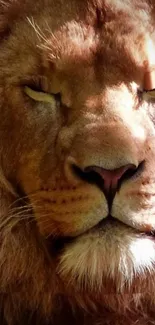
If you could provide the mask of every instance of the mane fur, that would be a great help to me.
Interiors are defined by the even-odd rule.
[[[89,296],[83,287],[75,290],[74,286],[69,288],[64,288],[57,269],[57,260],[53,253],[53,259],[49,257],[47,249],[44,244],[44,240],[39,234],[37,226],[30,212],[30,207],[26,212],[27,218],[22,218],[22,205],[23,203],[17,195],[16,191],[7,179],[3,170],[0,165],[0,275],[0,325],[58,325],[62,324],[87,325],[155,325],[155,274],[148,273],[148,280],[145,276],[134,282],[129,290],[118,294],[114,294],[111,288],[115,289],[113,283],[108,280],[104,283],[105,295],[93,289]],[[5,41],[10,34],[12,26],[24,11],[28,12],[29,5],[33,1],[9,0],[0,0],[0,33],[1,41]],[[141,8],[141,15],[145,17],[144,10],[149,10],[154,3],[154,0],[147,1],[147,5],[144,1],[136,0],[137,8]],[[101,0],[92,1],[94,8],[103,6]],[[123,11],[124,2],[118,1],[120,5],[120,11]],[[130,1],[126,1],[127,8]],[[49,2],[45,0],[45,6]],[[68,283],[70,279],[68,275]],[[147,18],[145,23],[148,23]]]

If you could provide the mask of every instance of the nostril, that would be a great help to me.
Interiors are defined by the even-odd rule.
[[[144,161],[142,161],[139,165],[138,167],[133,164],[129,164],[113,170],[104,169],[104,168],[97,166],[88,166],[83,169],[82,169],[77,166],[73,164],[72,169],[73,173],[81,179],[92,184],[94,184],[98,186],[102,192],[104,192],[105,196],[106,196],[109,207],[109,211],[110,211],[114,197],[116,193],[120,188],[124,182],[130,179],[133,179],[140,176],[140,175],[143,171],[144,167]]]
[[[139,167],[137,167],[133,165],[133,167],[128,169],[127,169],[118,182],[118,190],[119,190],[123,182],[127,180],[132,178],[133,179],[138,178],[136,177],[140,176],[144,169],[144,166],[145,162],[143,161],[137,166]]]
[[[84,169],[85,173],[90,173],[94,172],[96,173],[102,178],[103,182],[103,191],[107,194],[110,192],[115,193],[119,190],[123,182],[131,178],[136,177],[142,172],[144,166],[144,162],[142,161],[139,165],[138,167],[133,164],[129,164],[116,169],[111,170],[96,166],[89,166]]]
[[[119,190],[123,182],[124,182],[129,179],[138,177],[141,173],[143,171],[144,165],[144,161],[142,161],[139,165],[138,167],[133,164],[129,164],[113,170],[104,169],[104,168],[97,166],[88,166],[83,169],[82,169],[77,166],[73,164],[72,166],[72,170],[74,174],[83,180],[97,185],[100,189],[108,195],[109,192],[113,192],[113,193]]]
[[[121,183],[122,183],[122,180],[125,180],[131,177],[135,173],[136,169],[137,169],[135,165],[131,164],[129,164],[113,170],[111,170],[105,169],[101,167],[95,166],[90,166],[85,168],[85,172],[87,173],[94,172],[100,175],[104,182],[104,191],[107,193],[111,191],[114,192],[119,188]]]

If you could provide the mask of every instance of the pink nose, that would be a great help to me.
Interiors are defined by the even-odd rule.
[[[130,171],[133,173],[133,172],[136,168],[136,166],[131,164],[129,164],[113,170],[109,170],[96,166],[94,166],[88,167],[89,171],[93,171],[97,173],[101,176],[104,181],[104,190],[107,194],[110,192],[116,192],[119,186],[119,182],[123,176],[128,171]],[[130,178],[130,172],[129,173],[129,175],[125,178]]]

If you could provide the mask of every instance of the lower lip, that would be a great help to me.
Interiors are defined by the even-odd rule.
[[[80,237],[80,235],[76,237],[72,237],[66,236],[68,237],[63,236],[58,238],[49,237],[47,241],[47,245],[49,248],[50,252],[52,251],[53,256],[55,253],[56,255],[63,250],[64,247],[69,244],[73,242],[76,238]],[[118,221],[110,215],[108,215],[108,216],[100,221],[97,225],[85,232],[86,233],[94,230],[105,229],[103,228],[107,225],[110,225],[115,224],[120,222]],[[82,235],[85,233],[81,234]]]
[[[71,243],[79,237],[84,234],[84,233],[76,237],[67,237],[63,236],[58,238],[49,237],[47,241],[47,245],[49,249],[50,252],[52,252],[52,256],[56,256],[63,250],[65,246]],[[125,224],[118,220],[113,217],[109,214],[106,218],[102,219],[97,225],[85,232],[85,233],[97,230],[102,230],[102,231],[109,226],[112,227],[112,226],[121,224],[130,228],[130,226],[125,225]],[[141,231],[138,233],[144,234],[150,237],[154,237],[155,235],[155,231]],[[133,232],[135,230],[136,232],[136,229],[133,228]]]

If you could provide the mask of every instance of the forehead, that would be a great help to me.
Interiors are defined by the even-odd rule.
[[[83,10],[84,16],[81,12],[81,8],[77,3],[77,8],[71,7],[71,16],[54,29],[50,18],[48,24],[52,32],[46,42],[41,44],[45,54],[44,58],[51,62],[62,77],[69,78],[72,74],[72,81],[75,74],[76,74],[75,80],[80,77],[84,80],[94,77],[102,84],[107,76],[106,83],[113,80],[114,85],[118,79],[118,75],[122,74],[126,80],[130,79],[133,75],[137,76],[141,74],[144,61],[149,59],[149,56],[147,44],[150,39],[151,21],[151,16],[149,8],[146,3],[136,8],[136,1],[123,1],[118,1],[103,0],[99,2],[91,1],[87,2],[83,1]],[[64,2],[64,12],[66,6]],[[135,9],[138,9],[135,14]]]
[[[111,0],[52,0],[38,0],[36,6],[33,5],[32,0],[16,0],[12,2],[12,7],[6,6],[9,14],[16,19],[16,36],[19,42],[22,56],[22,50],[26,52],[26,48],[29,43],[34,44],[34,52],[39,53],[38,48],[40,48],[40,54],[44,59],[44,65],[48,65],[50,72],[52,66],[61,79],[71,79],[71,83],[81,78],[81,81],[88,83],[95,79],[99,83],[117,83],[120,77],[129,80],[134,75],[138,77],[141,73],[143,61],[148,59],[148,55],[146,47],[147,40],[150,36],[151,17],[150,8],[145,1]],[[26,25],[21,32],[21,21]],[[29,24],[27,18],[33,23]],[[33,34],[30,29],[33,29]],[[23,38],[25,39],[24,45]]]
[[[147,37],[144,33],[138,34],[132,25],[132,31],[129,32],[129,24],[126,33],[122,34],[116,20],[106,25],[100,30],[95,30],[93,26],[86,26],[80,23],[72,22],[67,23],[64,27],[54,33],[47,41],[45,48],[43,44],[44,60],[50,62],[49,67],[49,71],[55,72],[55,74],[60,81],[67,81],[72,90],[74,86],[77,90],[79,82],[87,87],[91,93],[97,85],[102,86],[116,86],[120,81],[129,82],[135,81],[135,82],[139,83],[142,77],[143,71],[143,64],[148,58],[148,54],[145,50],[147,42]]]

